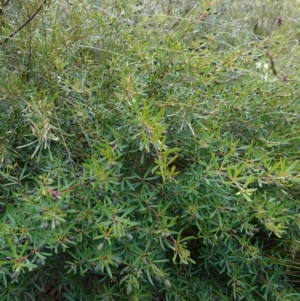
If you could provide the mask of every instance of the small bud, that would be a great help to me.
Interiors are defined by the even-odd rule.
[[[165,279],[164,282],[167,289],[170,289],[171,288],[171,284],[169,280],[167,279]]]
[[[14,280],[18,277],[19,273],[18,272],[14,272],[11,277],[12,280]]]
[[[46,222],[44,222],[43,227],[45,230],[49,228],[49,224],[46,220]]]
[[[200,213],[196,213],[195,215],[195,219],[200,220],[201,218],[199,214]]]
[[[99,272],[100,270],[100,266],[98,265],[94,268],[95,272]]]
[[[128,232],[127,236],[130,241],[134,240],[133,239],[133,236],[129,233]]]
[[[99,244],[97,248],[99,252],[100,251],[103,249],[104,246],[104,243],[103,242]]]
[[[117,265],[121,265],[121,263],[120,259],[116,258],[114,258],[114,262],[115,261]]]

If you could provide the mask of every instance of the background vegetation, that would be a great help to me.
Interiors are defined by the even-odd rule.
[[[0,14],[1,27],[0,52],[1,65],[0,76],[0,300],[199,300],[203,301],[224,300],[296,300],[300,298],[299,283],[300,214],[299,117],[299,1],[207,1],[100,1],[92,0],[50,1],[44,0],[12,1],[2,0]]]

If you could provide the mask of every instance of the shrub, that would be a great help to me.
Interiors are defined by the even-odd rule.
[[[289,6],[266,1],[258,7],[242,2],[231,7],[229,1],[203,1],[202,5],[190,3],[180,7],[170,1],[162,2],[161,8],[152,2],[104,1],[44,2],[31,1],[18,5],[3,1],[1,36],[7,36],[19,28],[12,37],[0,42],[3,67],[1,71],[1,165],[0,174],[1,194],[0,269],[2,280],[0,287],[0,300],[296,300],[300,295],[297,284],[299,275],[299,132],[297,60],[299,27],[296,17],[288,17],[298,3],[291,1]]]

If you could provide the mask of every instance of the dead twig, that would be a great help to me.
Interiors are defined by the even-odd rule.
[[[266,49],[266,56],[269,58],[270,62],[270,66],[272,71],[274,75],[275,76],[282,82],[286,82],[287,80],[287,76],[285,73],[283,76],[279,76],[277,71],[275,67],[275,62],[272,54],[270,50],[268,49]]]
[[[31,22],[34,18],[41,10],[47,2],[47,0],[44,0],[44,1],[30,17],[18,28],[8,36],[4,39],[1,42],[0,40],[0,45],[4,44],[6,42],[12,38],[13,37],[27,25]]]

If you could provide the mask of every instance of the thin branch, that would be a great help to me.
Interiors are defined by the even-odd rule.
[[[266,51],[266,56],[269,58],[271,66],[271,69],[275,77],[276,76],[280,81],[284,82],[287,81],[287,76],[285,73],[283,76],[279,76],[277,71],[275,67],[275,62],[272,54],[270,50],[268,48]]]
[[[33,20],[36,15],[40,12],[43,7],[47,2],[47,0],[44,0],[44,1],[32,15],[16,30],[7,37],[1,41],[0,42],[0,46],[9,40],[13,37],[27,25]]]

